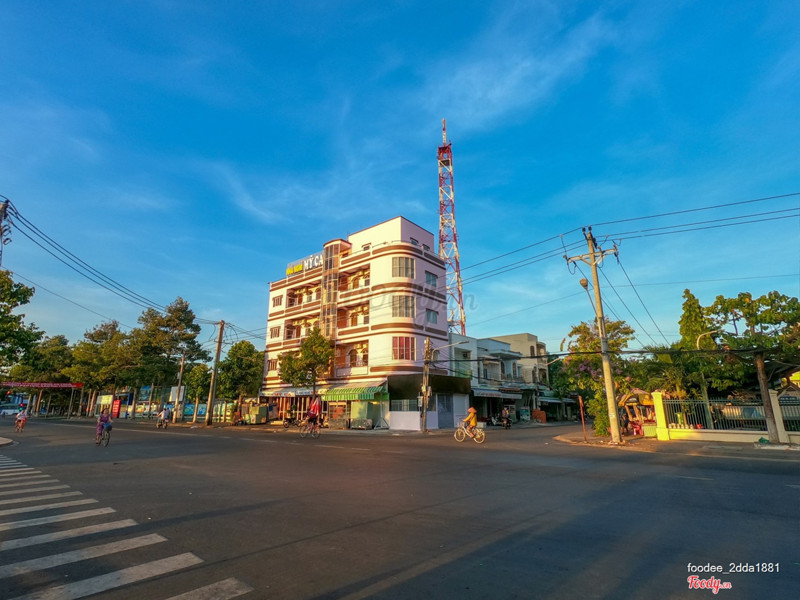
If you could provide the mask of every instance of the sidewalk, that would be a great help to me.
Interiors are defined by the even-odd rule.
[[[591,428],[587,426],[585,435],[581,427],[554,437],[555,441],[581,446],[603,447],[613,450],[633,451],[653,453],[694,455],[699,456],[721,456],[746,458],[790,460],[800,461],[800,446],[785,444],[691,441],[683,440],[658,441],[655,437],[633,436],[623,436],[621,445],[612,444],[610,437],[597,437]]]

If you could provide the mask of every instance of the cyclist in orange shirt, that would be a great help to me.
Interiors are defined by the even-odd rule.
[[[461,421],[467,424],[466,428],[470,436],[474,437],[474,430],[477,425],[477,410],[473,407],[469,407],[467,416]]]

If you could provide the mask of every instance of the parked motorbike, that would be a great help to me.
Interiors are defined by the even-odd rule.
[[[511,421],[510,417],[501,417],[500,415],[496,415],[491,418],[492,425],[498,426],[502,426],[506,429],[510,429],[511,425]]]

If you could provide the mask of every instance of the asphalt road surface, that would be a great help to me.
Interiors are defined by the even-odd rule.
[[[157,429],[151,425],[116,422],[109,447],[95,447],[92,423],[31,420],[23,434],[15,434],[11,419],[0,422],[0,435],[16,442],[0,449],[0,598],[153,600],[200,599],[290,599],[611,598],[743,598],[798,599],[800,592],[800,463],[796,460],[635,452],[609,448],[577,447],[553,441],[562,428],[489,429],[486,444],[458,443],[445,432],[430,435],[324,431],[319,439],[301,439],[296,428]]]

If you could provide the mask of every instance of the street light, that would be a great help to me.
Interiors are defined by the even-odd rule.
[[[422,394],[421,433],[427,433],[427,415],[431,391],[429,383],[430,363],[432,362],[433,352],[454,346],[469,343],[468,339],[443,346],[438,347],[434,349],[429,338],[425,338],[424,347],[423,379],[422,386]]]
[[[701,392],[706,407],[708,419],[708,424],[710,429],[714,429],[713,416],[711,409],[705,377],[703,368],[701,368]],[[720,332],[717,330],[701,333],[696,340],[696,349],[700,351],[700,340],[703,336],[712,335]]]

